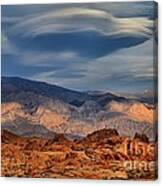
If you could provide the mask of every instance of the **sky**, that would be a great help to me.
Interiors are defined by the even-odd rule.
[[[147,90],[153,90],[154,79],[156,79],[153,69],[154,61],[154,55],[153,48],[157,43],[157,30],[153,24],[158,21],[154,9],[154,5],[152,1],[146,1],[144,2],[119,2],[76,4],[61,4],[27,5],[3,5],[1,9],[2,18],[1,22],[2,28],[1,36],[2,52],[1,62],[2,72],[2,76],[16,76],[41,81],[71,89],[83,91],[94,90],[121,92],[141,92]]]

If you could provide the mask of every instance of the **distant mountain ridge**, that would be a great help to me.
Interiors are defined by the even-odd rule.
[[[39,136],[48,135],[49,132],[71,134],[69,135],[81,137],[98,130],[105,128],[115,128],[122,135],[133,137],[136,132],[145,133],[152,141],[155,137],[153,130],[153,126],[150,124],[155,124],[153,117],[154,109],[146,107],[146,105],[135,100],[128,99],[120,96],[114,95],[113,93],[96,91],[87,93],[85,92],[79,92],[67,89],[54,85],[50,85],[46,83],[23,79],[16,77],[2,77],[2,128],[13,132],[17,129],[16,134],[25,134],[25,130],[29,127],[32,127],[29,131],[35,135],[35,131],[38,129]],[[37,127],[33,128],[33,126],[43,126],[44,129]]]
[[[81,105],[85,100],[91,99],[91,98],[88,94],[82,93],[64,88],[55,85],[51,85],[43,82],[28,80],[23,78],[15,77],[3,77],[1,78],[2,86],[2,102],[10,101],[14,101],[11,99],[16,99],[16,97],[10,97],[10,94],[13,93],[20,94],[18,93],[25,92],[31,92],[35,94],[39,94],[40,95],[49,97],[53,99],[60,99],[66,102],[70,103],[76,100],[81,101]]]
[[[111,100],[122,101],[127,101],[124,97],[120,97],[108,92],[104,93],[94,92],[91,93],[81,92],[76,91],[67,89],[59,86],[48,84],[43,82],[30,80],[18,77],[3,77],[1,78],[2,88],[2,102],[13,101],[18,97],[19,100],[21,98],[19,94],[22,92],[27,92],[25,93],[31,92],[34,94],[39,95],[37,94],[44,96],[54,99],[58,99],[76,106],[81,106],[85,101],[92,100],[96,101],[100,104],[103,105],[107,102]],[[14,97],[10,97],[11,93],[12,95],[13,93],[18,95]]]

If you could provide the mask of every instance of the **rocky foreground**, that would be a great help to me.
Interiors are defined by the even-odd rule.
[[[73,141],[68,139],[62,134],[55,134],[54,139],[46,139],[30,137],[21,137],[4,130],[2,132],[2,176],[10,177],[14,176],[19,177],[29,177],[60,178],[76,178],[99,179],[125,179],[152,180],[157,178],[157,142],[149,142],[147,137],[144,135],[140,135],[136,134],[134,138],[130,139],[127,137],[122,137],[113,129],[102,129],[104,130],[97,131],[89,135],[83,139]]]

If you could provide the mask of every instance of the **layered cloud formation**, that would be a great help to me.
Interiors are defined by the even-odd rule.
[[[37,14],[33,16],[27,16],[21,19],[21,21],[17,21],[17,24],[13,27],[11,31],[16,34],[21,34],[22,37],[26,37],[28,36],[35,37],[41,35],[47,34],[64,33],[72,33],[88,31],[92,31],[107,36],[113,36],[118,37],[123,35],[126,36],[133,36],[138,37],[140,36],[149,38],[153,34],[151,29],[153,25],[153,21],[145,17],[139,18],[117,18],[113,16],[109,13],[103,10],[94,9],[90,8],[62,8],[64,9]]]
[[[48,82],[53,84],[57,84],[69,88],[83,90],[94,90],[99,89],[125,92],[126,91],[138,91],[148,89],[152,89],[154,76],[153,69],[153,46],[157,40],[153,34],[157,32],[154,26],[154,22],[157,18],[153,11],[154,7],[153,2],[148,2],[142,3],[112,3],[82,4],[32,5],[2,6],[2,75],[21,76]]]

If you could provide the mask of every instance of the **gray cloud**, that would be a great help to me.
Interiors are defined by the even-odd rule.
[[[108,55],[104,57],[99,58],[93,61],[88,61],[84,62],[84,59],[80,59],[81,63],[72,63],[63,70],[57,72],[55,71],[50,71],[46,73],[41,73],[34,76],[33,79],[45,81],[61,85],[65,87],[70,87],[73,89],[81,89],[81,88],[85,90],[90,89],[105,89],[103,90],[112,89],[117,90],[122,88],[130,91],[135,90],[134,86],[140,85],[143,88],[148,88],[152,89],[152,82],[154,78],[153,65],[153,48],[152,46],[153,40],[151,39],[140,45],[132,47],[128,49],[122,49],[118,51]]]
[[[3,55],[17,55],[18,54],[18,50],[16,46],[15,47],[14,43],[12,43],[8,37],[2,32],[1,35],[1,51]]]
[[[27,10],[25,6],[18,7],[14,5],[15,14],[11,10],[2,15],[2,23],[9,26],[2,27],[2,54],[5,55],[17,56],[15,64],[20,65],[22,70],[35,69],[30,78],[48,82],[69,88],[86,90],[91,89],[96,89],[131,90],[135,87],[147,88],[152,88],[151,84],[154,78],[153,69],[153,20],[151,13],[152,4],[140,3],[105,3],[101,4],[75,4],[47,6],[28,6]],[[61,36],[63,41],[57,40],[58,32]],[[85,32],[90,33],[87,35],[79,34]],[[42,41],[43,36],[48,36]],[[45,68],[47,70],[35,70]],[[52,33],[56,36],[50,37]],[[68,42],[63,43],[64,39]]]
[[[123,36],[121,37],[128,36],[144,37],[148,38],[152,36],[153,21],[148,19],[147,17],[139,17],[123,18],[119,18],[115,17],[108,12],[107,11],[89,8],[79,8],[73,7],[71,8],[64,8],[57,11],[45,12],[38,14],[34,14],[30,16],[26,16],[19,21],[11,28],[11,32],[15,34],[21,34],[23,37],[30,36],[34,37],[39,35],[53,33],[68,33],[86,31],[95,31],[107,36]]]

